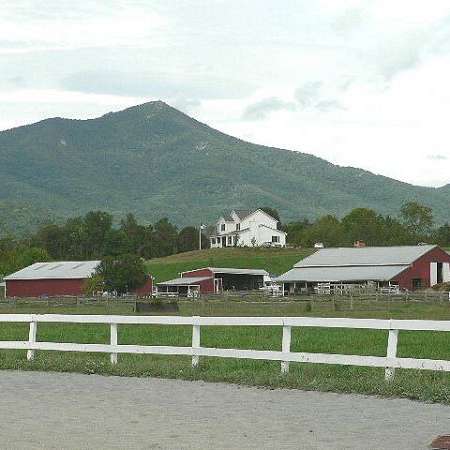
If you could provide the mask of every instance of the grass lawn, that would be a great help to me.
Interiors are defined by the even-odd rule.
[[[265,269],[270,273],[281,274],[292,268],[295,263],[312,253],[313,249],[240,248],[207,249],[207,250],[187,252],[166,257],[154,259],[147,261],[146,266],[150,273],[155,277],[157,282],[165,281],[177,277],[180,272],[203,267],[223,267],[246,268]]]
[[[354,392],[387,396],[398,396],[450,404],[450,374],[426,371],[397,370],[394,382],[385,383],[383,369],[290,363],[290,373],[286,376],[280,375],[280,363],[274,362],[214,358],[200,358],[200,367],[195,370],[190,367],[190,358],[146,355],[119,355],[119,363],[113,367],[109,362],[109,355],[53,352],[38,351],[34,362],[26,362],[26,351],[0,351],[0,369],[7,369],[70,371],[128,376],[146,376],[227,382],[270,387],[281,387],[340,392]],[[450,307],[447,303],[437,304],[389,304],[375,310],[356,304],[353,311],[336,309],[330,303],[314,305],[312,312],[306,302],[261,304],[240,302],[198,302],[181,303],[181,315],[201,315],[334,316],[387,318],[391,317],[450,320]],[[386,331],[310,328],[292,329],[292,351],[321,352],[383,356],[386,352],[387,336]],[[202,327],[202,346],[224,348],[262,349],[281,350],[281,327]],[[176,345],[191,346],[192,328],[187,326],[123,325],[119,327],[119,344]],[[398,354],[403,357],[450,359],[449,333],[427,332],[400,332]],[[109,343],[109,329],[108,325],[38,324],[38,340],[45,341],[91,343]],[[132,305],[120,305],[103,306],[48,307],[44,305],[19,305],[15,307],[1,306],[0,313],[29,313],[132,314]],[[0,327],[0,340],[28,340],[28,325],[2,323]]]

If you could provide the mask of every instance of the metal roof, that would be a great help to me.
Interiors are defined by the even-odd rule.
[[[362,266],[367,265],[371,266],[386,265],[409,265],[431,250],[438,246],[433,245],[425,245],[421,246],[404,246],[382,247],[344,248],[329,248],[321,249],[295,264],[293,268],[306,267],[323,267]]]
[[[35,263],[10,275],[5,277],[4,280],[27,280],[50,279],[82,279],[89,278],[95,271],[101,261],[65,261],[61,262],[41,262]]]
[[[235,274],[262,276],[269,275],[268,272],[262,269],[258,269],[236,268],[229,268],[207,267],[203,267],[201,268],[197,268],[189,270],[190,271],[181,272],[182,276],[185,273],[191,273],[197,271],[204,270],[208,270],[214,273]]]
[[[180,278],[177,278],[163,282],[156,283],[159,287],[159,285],[168,286],[175,286],[180,285],[184,286],[191,285],[196,285],[200,282],[205,280],[212,279],[211,277],[184,277]]]
[[[267,271],[260,269],[254,269],[232,268],[226,268],[208,267],[207,269],[211,270],[214,273],[234,274],[239,275],[239,274],[246,275],[256,275],[260,276],[269,275]],[[195,269],[198,270],[200,269]]]
[[[378,281],[389,281],[409,267],[409,265],[393,265],[377,266],[363,265],[361,266],[346,266],[324,267],[312,267],[294,268],[275,279],[278,282],[334,282],[357,281],[365,281],[369,280]]]

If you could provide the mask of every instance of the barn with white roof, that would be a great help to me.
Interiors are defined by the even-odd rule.
[[[33,297],[67,295],[82,295],[85,281],[93,274],[101,261],[90,261],[38,262],[22,269],[4,278],[6,285],[6,295],[9,297]]]
[[[371,283],[379,287],[388,286],[397,286],[402,289],[413,290],[430,287],[436,284],[450,281],[450,255],[436,245],[419,245],[417,246],[369,247],[351,248],[330,248],[322,249],[295,264],[292,269],[278,277],[276,281],[283,284],[285,293],[295,293],[310,290],[322,283],[337,284],[364,284]]]

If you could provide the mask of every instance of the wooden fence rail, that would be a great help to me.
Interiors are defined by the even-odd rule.
[[[450,361],[446,360],[403,358],[397,357],[397,350],[399,331],[429,331],[450,332],[450,321],[356,319],[348,318],[280,317],[230,317],[144,316],[99,315],[23,314],[0,314],[0,323],[29,323],[29,341],[0,341],[0,349],[16,349],[27,350],[27,360],[34,360],[36,350],[54,351],[110,353],[111,364],[117,364],[118,354],[151,354],[192,356],[192,367],[198,367],[200,356],[281,361],[281,372],[285,375],[289,370],[289,363],[294,362],[376,367],[385,368],[385,379],[389,381],[393,379],[396,368],[450,371]],[[388,330],[386,357],[319,353],[291,352],[291,327],[345,328],[356,329]],[[201,346],[201,326],[275,326],[282,327],[281,351],[209,348]],[[133,325],[181,325],[192,326],[192,347],[128,345],[118,344],[118,332],[122,324]],[[37,341],[37,328],[40,322],[53,323],[106,324],[110,325],[110,344],[90,344],[45,342]]]

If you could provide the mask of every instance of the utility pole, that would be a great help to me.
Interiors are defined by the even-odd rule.
[[[199,250],[202,250],[202,230],[206,228],[206,225],[202,224],[200,224],[199,231]]]

